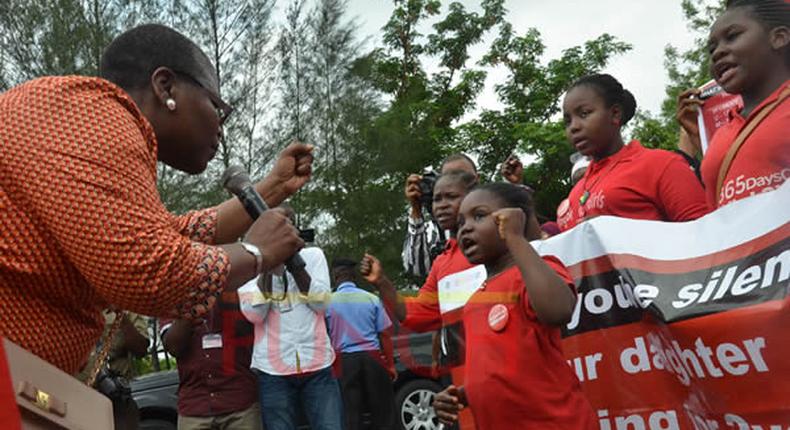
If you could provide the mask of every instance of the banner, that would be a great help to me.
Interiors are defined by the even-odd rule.
[[[601,430],[737,429],[748,430],[790,430],[790,297],[790,180],[778,190],[737,201],[693,222],[669,223],[598,217],[554,238],[534,244],[539,253],[559,256],[575,278],[579,293],[573,317],[564,329],[563,349],[598,417]]]

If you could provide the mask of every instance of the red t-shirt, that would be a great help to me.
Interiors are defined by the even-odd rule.
[[[646,149],[637,141],[633,141],[611,156],[591,163],[582,179],[574,187],[566,200],[561,203],[557,210],[557,224],[565,231],[594,216],[609,215],[627,218],[676,222],[696,219],[709,212],[702,186],[689,165],[680,155],[662,150]]]
[[[741,147],[733,161],[722,185],[720,195],[716,196],[716,186],[721,165],[728,150],[748,121],[766,105],[776,100],[780,92],[790,85],[789,79],[766,99],[745,118],[736,110],[730,111],[730,122],[717,130],[703,159],[701,167],[701,173],[707,201],[711,208],[715,208],[746,197],[778,188],[790,177],[790,102],[787,98],[768,115],[753,131]]]
[[[463,330],[463,309],[467,297],[482,284],[486,277],[485,266],[471,264],[462,253],[455,238],[449,238],[444,251],[435,259],[425,283],[421,288],[417,296],[406,300],[407,315],[401,325],[419,332],[436,330],[443,326],[447,327],[447,336],[452,337],[459,343],[451,353],[453,355],[457,354],[464,359],[465,353],[460,352],[466,349]],[[476,428],[473,418],[468,410],[463,410],[459,416],[459,425],[462,430],[472,430]],[[464,385],[464,367],[455,363],[450,365],[454,385]],[[445,292],[440,301],[440,290]]]
[[[444,277],[475,268],[481,269],[484,274],[483,266],[476,266],[471,264],[462,253],[456,239],[451,238],[447,240],[445,250],[434,261],[428,276],[416,297],[412,298],[407,298],[405,303],[407,311],[407,315],[402,324],[410,329],[420,332],[430,331],[439,329],[443,325],[448,325],[461,321],[460,308],[454,311],[442,313],[439,298],[439,283]],[[481,282],[486,278],[483,274]]]
[[[531,306],[519,269],[514,266],[488,280],[485,286],[474,295],[464,308],[463,314],[467,343],[465,385],[466,395],[478,429],[483,430],[517,429],[576,430],[598,429],[592,408],[581,390],[579,382],[562,353],[560,329],[542,324]],[[508,319],[501,331],[494,330],[488,321],[492,308],[501,304],[507,308]],[[547,256],[542,259],[573,289],[573,281],[562,263],[554,257]]]

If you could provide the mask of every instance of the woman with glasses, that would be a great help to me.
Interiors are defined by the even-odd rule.
[[[222,124],[232,109],[220,98],[216,69],[196,44],[174,30],[160,25],[144,25],[130,30],[116,38],[101,56],[100,77],[45,77],[22,84],[0,95],[0,313],[0,334],[71,374],[81,369],[103,330],[103,308],[127,309],[145,315],[168,317],[198,322],[210,310],[221,292],[235,289],[264,271],[280,264],[304,245],[297,231],[280,211],[269,211],[254,223],[235,199],[215,207],[177,217],[166,210],[156,189],[156,161],[191,174],[203,172],[218,150]],[[295,143],[284,150],[270,175],[254,186],[270,206],[276,206],[308,181],[311,172],[312,146]],[[244,242],[237,241],[246,232]]]

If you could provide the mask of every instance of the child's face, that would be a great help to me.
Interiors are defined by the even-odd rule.
[[[502,202],[497,196],[487,190],[476,190],[467,195],[461,204],[458,219],[458,242],[463,253],[471,264],[485,264],[494,262],[504,254],[508,252],[505,242],[500,238],[497,225],[492,214],[502,208]]]
[[[749,12],[747,7],[739,7],[727,11],[717,19],[711,28],[708,43],[708,49],[711,56],[711,73],[719,85],[730,94],[741,94],[759,83],[766,72],[772,56],[776,55],[771,48],[768,32]]]
[[[438,179],[434,187],[432,208],[433,216],[435,220],[443,230],[456,230],[459,208],[466,193],[464,186],[458,181],[445,178]]]
[[[607,108],[603,98],[593,87],[586,85],[580,85],[570,90],[565,97],[563,104],[563,116],[565,127],[566,137],[573,147],[583,155],[593,157],[608,152],[609,148],[619,133],[620,127],[615,115],[619,115],[619,107],[613,108]]]

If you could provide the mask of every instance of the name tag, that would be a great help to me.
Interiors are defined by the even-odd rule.
[[[481,287],[487,276],[486,267],[480,264],[469,269],[449,275],[438,281],[438,295],[441,314],[443,314],[463,307],[473,294]]]
[[[204,350],[222,348],[223,344],[222,338],[221,334],[207,334],[202,337],[202,347]]]

